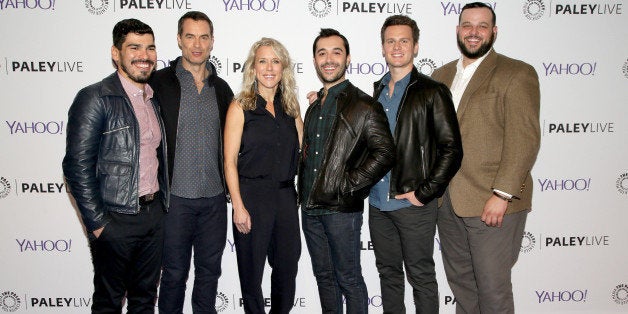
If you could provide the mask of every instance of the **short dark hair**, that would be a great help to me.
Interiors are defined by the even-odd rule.
[[[419,39],[420,31],[417,24],[414,20],[407,16],[403,15],[392,15],[387,18],[382,26],[380,34],[381,38],[381,42],[384,43],[384,35],[386,28],[390,26],[401,25],[405,25],[410,27],[412,31],[413,44],[417,44]]]
[[[347,38],[336,30],[335,29],[327,28],[321,28],[319,34],[315,39],[313,45],[313,55],[317,54],[316,53],[316,46],[319,39],[324,38],[335,36],[336,36],[340,37],[343,41],[345,50],[347,55],[350,55],[350,51],[349,44]]]
[[[116,48],[120,50],[122,49],[122,45],[126,39],[127,35],[130,33],[139,34],[137,35],[151,34],[154,39],[154,34],[152,28],[148,25],[136,19],[126,19],[120,21],[114,26],[112,34],[113,34],[113,44]]]
[[[209,17],[204,13],[199,11],[189,11],[179,18],[178,23],[178,30],[177,34],[182,36],[182,30],[183,24],[186,19],[191,19],[195,21],[206,21],[209,25],[210,30],[210,34],[213,38],[213,24]]]
[[[459,22],[460,24],[462,14],[466,9],[477,8],[488,8],[490,11],[492,15],[492,22],[494,27],[496,24],[496,15],[492,7],[487,4],[483,2],[471,2],[473,3],[468,3],[464,5],[460,12],[459,18]]]

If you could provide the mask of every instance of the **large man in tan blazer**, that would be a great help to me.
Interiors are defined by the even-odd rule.
[[[495,12],[484,3],[477,2],[464,5],[456,28],[458,43],[462,55],[460,59],[450,62],[434,72],[433,78],[450,86],[457,112],[465,155],[460,169],[451,182],[438,214],[438,226],[445,269],[449,283],[457,302],[457,313],[514,313],[511,278],[511,270],[517,260],[527,215],[531,208],[532,182],[530,171],[535,161],[540,142],[539,109],[540,98],[538,77],[533,67],[525,63],[496,53],[492,48],[497,32]]]

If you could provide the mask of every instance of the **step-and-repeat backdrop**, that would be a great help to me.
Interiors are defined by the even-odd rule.
[[[78,90],[114,72],[110,62],[111,30],[118,20],[135,17],[154,27],[160,68],[181,54],[176,42],[177,20],[188,9],[206,12],[215,24],[215,46],[210,60],[236,93],[241,89],[242,66],[251,43],[264,36],[279,39],[292,55],[303,113],[307,105],[306,92],[321,88],[312,63],[312,42],[321,27],[335,27],[349,39],[353,61],[347,70],[347,78],[368,93],[372,93],[372,83],[388,71],[381,54],[379,28],[388,15],[407,14],[417,21],[421,30],[416,66],[427,75],[443,64],[460,56],[455,43],[455,28],[463,1],[371,0],[0,0],[0,265],[0,313],[86,313],[91,305],[92,270],[88,245],[81,223],[64,186],[61,163],[64,152],[67,110]],[[533,65],[540,77],[542,145],[534,171],[534,207],[526,226],[520,257],[513,274],[516,307],[519,313],[628,313],[628,139],[628,2],[624,0],[504,0],[488,3],[496,10],[499,29],[495,50]],[[221,313],[242,313],[233,239],[229,229],[216,308]],[[304,241],[293,313],[320,313],[318,294]],[[382,312],[378,278],[366,217],[362,235],[362,265],[369,292],[369,307],[372,313]],[[445,279],[437,236],[434,242],[442,313],[454,313],[455,301]],[[405,289],[409,312],[413,310],[410,286]],[[184,313],[192,313],[188,297]],[[265,277],[264,290],[269,293],[269,279]]]

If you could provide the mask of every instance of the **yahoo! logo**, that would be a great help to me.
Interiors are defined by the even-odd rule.
[[[71,239],[47,240],[34,240],[20,239],[16,239],[16,242],[18,245],[21,253],[26,252],[71,252],[72,241]]]
[[[378,62],[373,63],[351,62],[348,66],[346,70],[346,74],[367,75],[382,75],[388,72],[388,67],[386,63]]]
[[[64,127],[64,121],[9,121],[5,121],[11,135],[24,134],[45,134],[62,135]]]
[[[543,66],[545,71],[545,76],[558,76],[581,75],[585,76],[594,75],[596,70],[597,62],[571,63],[555,63],[549,62],[547,63],[543,62]]]
[[[440,3],[443,10],[443,15],[445,16],[453,14],[455,15],[459,15],[463,7],[466,3],[467,2],[445,2],[441,1]],[[497,3],[495,2],[491,2],[493,3],[486,2],[485,4],[489,6],[494,10],[496,10]]]
[[[578,290],[549,291],[542,290],[540,291],[535,291],[538,298],[538,303],[553,302],[587,302],[588,289],[581,290],[577,289]]]
[[[56,0],[0,0],[0,10],[15,9],[27,9],[54,10],[55,8],[55,4]]]
[[[589,191],[591,184],[591,178],[559,179],[554,179],[546,178],[544,179],[537,179],[537,180],[541,187],[541,192],[552,191]]]
[[[225,7],[225,11],[252,11],[259,12],[257,11],[275,12],[279,12],[279,6],[280,0],[222,0]]]

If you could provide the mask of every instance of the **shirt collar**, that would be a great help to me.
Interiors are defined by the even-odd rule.
[[[463,68],[463,60],[462,62],[463,57],[461,56],[458,61],[456,67],[457,67],[457,71],[471,70],[475,71],[477,68],[492,50],[492,47],[488,52],[481,57],[477,59],[472,63]]]
[[[145,94],[145,99],[151,99],[153,96],[153,90],[149,84],[144,84],[144,88],[143,90],[139,88],[135,85],[127,78],[118,71],[118,76],[125,91],[128,95],[135,97],[144,96]]]

